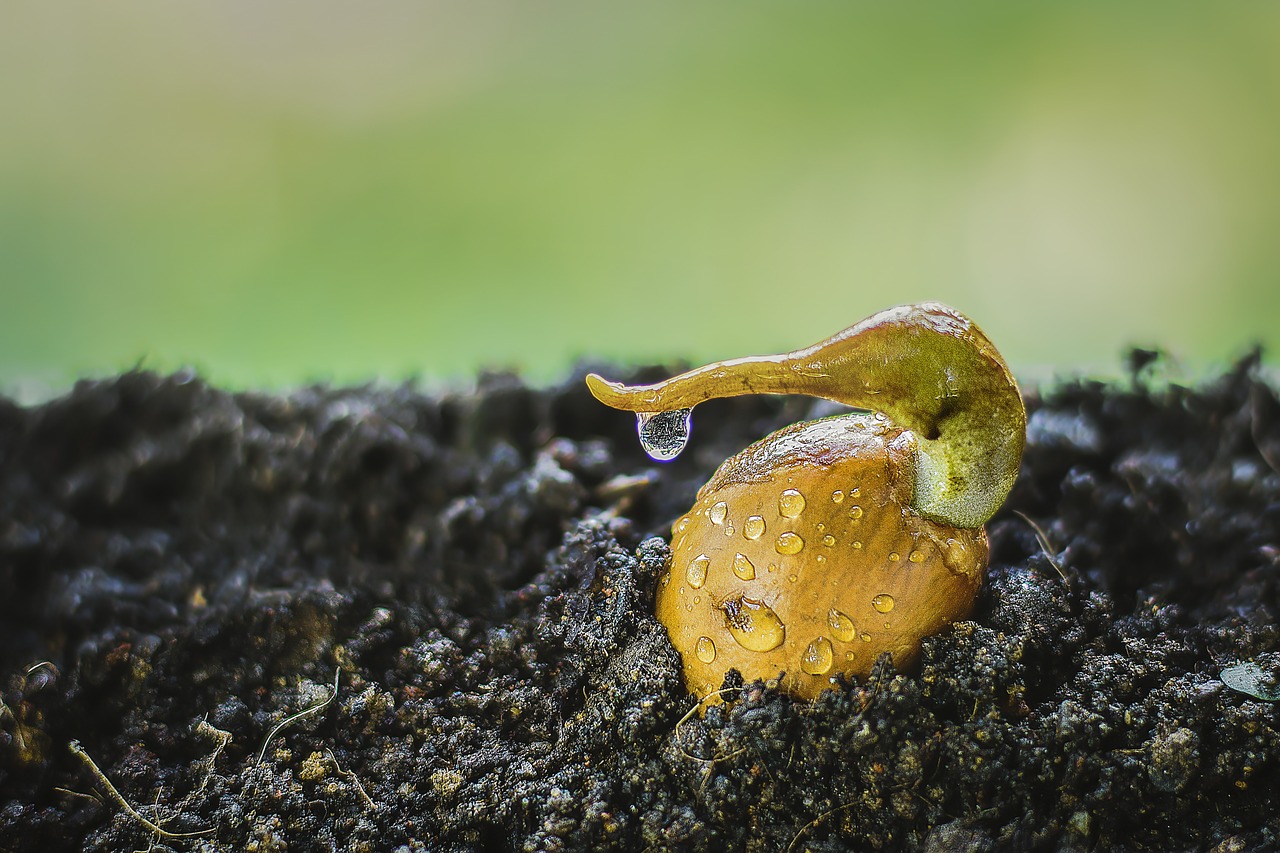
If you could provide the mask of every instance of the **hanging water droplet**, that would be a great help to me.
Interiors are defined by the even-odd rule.
[[[887,613],[893,610],[895,603],[894,599],[891,595],[883,593],[875,596],[872,600],[872,605],[875,610],[881,613]]]
[[[842,611],[832,608],[828,614],[827,622],[835,637],[844,642],[851,642],[856,637],[856,629],[853,620]]]
[[[755,568],[751,561],[743,554],[739,553],[735,555],[732,567],[736,576],[745,581],[753,580],[756,576]]]
[[[767,652],[781,645],[785,637],[785,627],[782,621],[772,609],[762,601],[743,596],[728,599],[721,608],[725,615],[726,626],[737,643],[747,650],[759,652]]]
[[[804,510],[806,505],[806,501],[804,497],[798,490],[792,489],[786,489],[781,494],[779,498],[779,511],[780,515],[786,518],[797,518]]]
[[[830,671],[833,663],[834,651],[830,640],[823,636],[819,636],[809,643],[801,659],[801,668],[810,675],[822,675]]]
[[[696,642],[695,649],[695,653],[698,659],[705,664],[710,664],[715,660],[717,652],[714,642],[709,637],[701,636]]]
[[[798,553],[803,549],[805,542],[798,534],[788,531],[779,535],[775,543],[775,549],[780,553],[790,555]]]
[[[711,522],[716,525],[723,524],[727,515],[727,503],[723,501],[719,501],[711,507],[708,513],[708,517]]]
[[[687,568],[686,577],[690,586],[696,589],[701,588],[705,583],[710,562],[710,558],[706,555],[702,554],[691,560]]]
[[[677,457],[687,444],[691,428],[691,407],[663,412],[637,412],[637,430],[642,447],[649,456],[658,461],[668,461]]]
[[[757,515],[748,517],[744,523],[743,528],[743,533],[746,538],[750,540],[758,539],[765,531],[766,527],[765,519]]]

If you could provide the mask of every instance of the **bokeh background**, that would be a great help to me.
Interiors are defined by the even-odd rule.
[[[582,356],[626,362],[730,357],[808,344],[885,306],[934,297],[962,308],[981,324],[1023,376],[1120,371],[1127,345],[1163,346],[1191,371],[1225,363],[1257,340],[1280,352],[1280,8],[1276,3],[774,2],[639,3],[262,0],[7,0],[0,14],[0,387],[25,397],[138,364],[164,370],[190,364],[223,386],[278,388],[312,380],[464,382],[483,368],[516,368],[536,382],[555,380]]]

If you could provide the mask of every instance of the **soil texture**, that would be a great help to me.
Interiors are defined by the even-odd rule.
[[[836,410],[801,398],[744,398],[699,406],[689,449],[672,464],[651,463],[638,447],[632,418],[594,402],[577,373],[559,387],[537,391],[506,375],[483,376],[474,392],[424,396],[410,387],[312,388],[285,395],[227,394],[190,375],[128,374],[78,385],[70,395],[34,408],[0,403],[0,851],[432,851],[1247,850],[1280,849],[1280,503],[1280,402],[1253,358],[1192,389],[1156,379],[1139,353],[1131,380],[1113,385],[1076,382],[1027,395],[1030,442],[1010,501],[988,526],[993,560],[973,617],[926,641],[919,669],[901,674],[883,659],[872,676],[804,703],[729,677],[728,703],[696,716],[664,629],[652,617],[654,589],[668,556],[668,529],[723,458],[782,425]],[[629,378],[649,382],[669,373],[644,369]]]

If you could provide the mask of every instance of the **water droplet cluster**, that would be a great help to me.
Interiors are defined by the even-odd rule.
[[[910,666],[921,637],[966,614],[980,577],[979,566],[966,564],[964,557],[985,559],[986,545],[981,531],[955,529],[924,520],[903,506],[902,484],[889,443],[894,434],[868,418],[867,429],[840,428],[854,446],[825,467],[793,462],[745,476],[739,458],[731,459],[700,493],[696,505],[673,526],[673,571],[659,586],[657,612],[684,658],[690,691],[706,696],[719,688],[728,669],[738,669],[746,679],[776,680],[784,690],[812,698],[843,675],[865,676],[881,653],[888,652],[899,667]],[[789,429],[831,433],[822,421]]]

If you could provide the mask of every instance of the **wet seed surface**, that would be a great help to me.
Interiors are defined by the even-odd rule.
[[[285,397],[222,393],[189,376],[134,374],[80,385],[72,395],[35,409],[0,402],[0,845],[5,851],[137,850],[753,850],[1129,850],[1276,849],[1280,839],[1280,703],[1265,700],[1280,662],[1280,404],[1247,363],[1198,389],[1071,385],[1028,399],[1031,420],[1024,469],[1008,505],[989,526],[993,565],[973,619],[927,642],[920,671],[903,675],[884,662],[867,682],[841,686],[808,705],[729,677],[725,705],[690,719],[677,656],[651,614],[655,588],[668,570],[684,581],[699,566],[668,566],[663,533],[688,510],[715,463],[776,426],[829,411],[805,400],[743,399],[699,406],[698,451],[660,468],[636,446],[634,422],[592,401],[579,378],[543,392],[502,376],[485,377],[477,394],[430,398],[405,389],[308,389]],[[800,666],[817,673],[839,666],[848,643],[905,608],[869,601],[856,613],[822,613],[829,634],[808,637]],[[773,525],[712,510],[711,520],[745,540],[830,553],[859,546],[834,529],[792,544]],[[713,602],[741,632],[722,642],[777,642],[768,611],[746,601]],[[829,501],[855,513],[864,499],[850,490],[779,498],[780,517]],[[123,810],[68,744],[75,739],[138,814],[183,838],[159,836]],[[1223,684],[1222,671],[1250,673],[1253,694]],[[904,549],[884,571],[911,571],[915,553]],[[749,561],[731,566],[740,578],[776,569]],[[694,651],[702,659],[725,653],[709,638]]]

